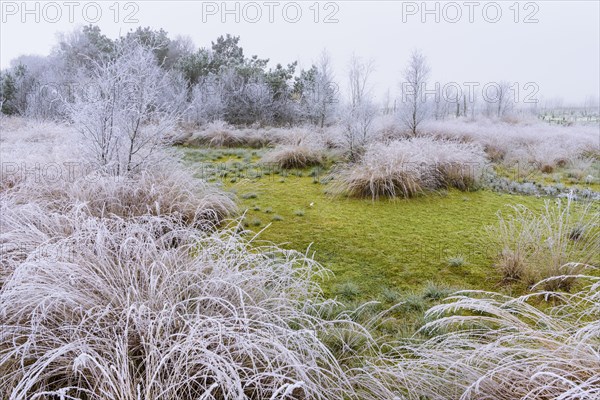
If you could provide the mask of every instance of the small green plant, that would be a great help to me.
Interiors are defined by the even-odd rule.
[[[569,234],[569,238],[574,241],[577,241],[583,238],[585,231],[585,227],[581,225],[575,225],[571,230]]]
[[[322,168],[318,167],[313,167],[315,168],[311,168],[311,169],[309,172],[309,176],[311,177],[318,178],[322,173]]]
[[[256,227],[261,226],[262,222],[259,218],[254,218],[250,221],[250,225]]]
[[[451,257],[447,259],[448,266],[453,267],[460,267],[466,264],[464,256],[460,255],[456,255],[458,256]]]
[[[403,310],[411,312],[420,312],[424,311],[427,307],[426,300],[422,296],[415,294],[410,294],[403,298],[403,303],[401,307]]]
[[[254,210],[252,211],[259,211],[261,210],[259,206],[255,205],[254,205],[252,209]]]
[[[294,210],[294,215],[301,217],[305,215],[305,214],[304,210],[296,210],[295,212]]]
[[[249,192],[242,195],[241,196],[242,199],[255,199],[259,196],[257,194],[253,192]]]
[[[336,287],[335,294],[336,294],[348,300],[352,300],[359,296],[361,292],[360,288],[355,283],[351,282],[346,282],[341,284]]]
[[[401,297],[400,293],[396,290],[389,288],[384,288],[381,293],[381,295],[384,301],[390,303],[396,304],[396,303],[400,302],[401,298]]]
[[[435,301],[443,299],[449,296],[453,292],[449,288],[437,284],[433,282],[428,282],[422,293],[423,298]]]
[[[281,216],[276,214],[272,217],[272,221],[282,221],[285,219]]]
[[[270,207],[266,207],[268,208],[265,208],[264,212],[267,214],[270,214],[274,212],[272,208]]]

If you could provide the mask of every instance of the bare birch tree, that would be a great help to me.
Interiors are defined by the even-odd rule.
[[[413,136],[417,135],[419,126],[426,117],[428,109],[427,99],[425,93],[430,72],[426,58],[419,50],[415,50],[411,55],[409,62],[403,73],[403,81],[401,85],[402,96],[401,119],[407,128]]]
[[[349,91],[349,103],[346,107],[342,115],[344,126],[344,137],[349,157],[351,161],[356,161],[364,149],[368,141],[373,122],[377,114],[377,107],[373,102],[371,96],[370,77],[374,70],[374,63],[372,60],[364,61],[353,55],[350,61],[348,73]]]

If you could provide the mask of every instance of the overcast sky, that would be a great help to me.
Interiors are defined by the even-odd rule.
[[[25,10],[21,1],[1,1],[2,14],[0,66],[5,69],[14,58],[22,54],[48,54],[55,42],[57,32],[69,32],[76,26],[94,22],[112,39],[140,25],[166,29],[170,36],[189,35],[197,46],[208,46],[219,35],[227,33],[241,36],[241,44],[247,55],[257,54],[274,62],[288,63],[297,59],[302,67],[310,66],[324,47],[330,52],[338,82],[345,85],[347,64],[352,53],[375,60],[376,70],[372,80],[376,97],[381,99],[388,88],[397,95],[402,70],[412,49],[419,48],[428,58],[432,71],[432,81],[477,82],[481,84],[505,80],[518,83],[523,96],[534,93],[535,86],[524,87],[529,82],[534,82],[541,92],[534,96],[543,100],[561,97],[568,103],[583,102],[587,98],[600,96],[600,1],[546,1],[524,2],[504,1],[495,2],[426,2],[426,8],[431,12],[426,14],[422,2],[396,1],[345,1],[327,2],[301,1],[296,3],[283,1],[229,2],[224,7],[223,2],[179,1],[146,1],[124,2],[103,1],[93,2],[27,2]]]

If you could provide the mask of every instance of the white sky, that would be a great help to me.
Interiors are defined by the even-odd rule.
[[[522,1],[514,5],[515,1],[477,2],[470,6],[468,1],[444,2],[427,1],[426,5],[430,10],[439,7],[440,23],[435,23],[435,14],[426,15],[426,21],[422,22],[423,1],[354,1],[318,2],[319,22],[315,23],[314,1],[280,2],[256,1],[250,6],[246,2],[227,2],[226,8],[235,9],[237,3],[239,22],[235,21],[236,13],[223,15],[224,2],[178,1],[98,1],[94,4],[85,1],[25,2],[30,14],[26,13],[21,1],[7,1],[1,0],[0,67],[10,66],[10,60],[22,54],[47,54],[55,43],[57,32],[69,32],[77,25],[84,25],[96,18],[96,9],[102,10],[97,23],[105,34],[113,38],[139,26],[148,26],[165,29],[172,38],[178,35],[189,35],[197,46],[208,46],[218,35],[229,33],[241,36],[241,43],[246,55],[254,54],[285,64],[298,59],[301,66],[307,67],[316,59],[323,48],[327,48],[333,60],[337,79],[344,86],[348,60],[353,52],[360,56],[374,59],[377,68],[372,80],[376,97],[381,99],[388,88],[397,95],[401,72],[412,49],[419,47],[428,58],[432,71],[432,81],[478,82],[482,84],[504,80],[519,83],[523,95],[529,93],[522,88],[528,82],[534,82],[539,86],[541,99],[564,98],[566,103],[579,103],[590,97],[600,97],[600,1]],[[335,11],[336,23],[324,23],[325,16]],[[486,22],[496,17],[496,7],[503,12],[497,23]],[[257,8],[263,13],[256,24],[246,20],[255,18]],[[303,12],[297,23],[288,22],[296,16],[296,7]],[[531,13],[538,23],[524,23],[524,19]],[[456,17],[457,8],[463,15],[455,24],[447,21]],[[125,17],[132,12],[138,23],[126,22]],[[517,7],[519,23],[514,22]],[[120,11],[115,23],[115,8]],[[471,9],[474,22],[468,21]],[[268,22],[271,9],[273,22]],[[408,13],[416,8],[416,15]],[[213,16],[207,11],[216,10]]]

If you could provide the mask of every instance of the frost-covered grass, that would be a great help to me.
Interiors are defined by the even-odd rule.
[[[415,138],[406,140],[395,141],[385,144],[376,144],[369,147],[359,162],[338,168],[333,177],[332,193],[346,194],[352,197],[365,197],[375,199],[382,197],[412,197],[425,192],[452,187],[464,190],[476,188],[487,163],[483,150],[476,145],[426,138]]]
[[[50,210],[66,210],[83,204],[92,216],[111,216],[130,217],[144,215],[170,215],[186,220],[190,225],[207,223],[218,224],[235,213],[236,207],[234,199],[201,180],[194,179],[192,171],[183,167],[177,155],[166,150],[157,161],[140,172],[120,173],[116,170],[101,168],[86,159],[80,149],[85,146],[80,135],[71,127],[58,124],[33,122],[15,118],[7,118],[2,128],[0,156],[2,160],[0,192],[18,204],[33,203]]]
[[[434,335],[430,340],[397,349],[403,356],[391,359],[395,366],[389,375],[406,386],[406,399],[496,399],[500,400],[519,399],[595,399],[600,397],[600,368],[598,311],[600,306],[600,283],[597,277],[582,278],[587,284],[572,294],[543,292],[515,298],[494,293],[478,291],[456,293],[442,304],[429,309],[426,314],[427,323],[421,330]],[[534,305],[547,296],[557,298],[555,306],[543,309]],[[570,277],[559,277],[554,280],[571,279]]]
[[[568,127],[552,125],[536,120],[529,120],[517,123],[509,123],[501,121],[481,119],[474,121],[463,119],[455,120],[429,121],[423,125],[423,131],[428,135],[456,139],[478,143],[484,147],[490,159],[508,166],[518,164],[523,171],[528,165],[540,171],[550,171],[558,167],[562,167],[576,159],[583,158],[598,157],[600,150],[598,141],[599,127],[595,125],[576,125]]]
[[[202,397],[208,399],[243,398],[341,398],[354,392],[356,384],[369,385],[366,377],[356,378],[361,372],[352,369],[354,357],[374,351],[375,341],[364,328],[346,318],[326,319],[319,316],[320,308],[329,307],[321,298],[313,276],[323,272],[319,265],[299,253],[268,247],[258,248],[229,230],[208,234],[166,217],[148,216],[127,219],[89,217],[78,209],[66,213],[36,216],[39,221],[62,217],[70,222],[70,231],[62,237],[53,236],[39,254],[30,253],[6,279],[0,290],[0,394],[2,398],[30,398],[35,395],[99,399],[127,399],[150,398],[176,399]],[[356,350],[347,340],[360,340],[362,347]],[[330,348],[335,341],[344,351]]]
[[[20,125],[23,121],[9,120],[13,127],[1,135],[3,162],[43,162],[75,160],[73,179],[49,179],[49,175],[3,173],[0,206],[0,398],[123,399],[373,399],[462,399],[597,398],[600,394],[597,315],[600,303],[598,278],[587,277],[588,287],[569,276],[543,281],[531,289],[565,289],[565,281],[574,294],[561,292],[516,298],[479,290],[460,292],[438,305],[455,287],[493,290],[502,278],[493,268],[489,250],[498,251],[493,242],[480,239],[483,227],[494,222],[497,210],[507,203],[525,203],[535,219],[536,241],[557,250],[537,260],[540,266],[586,261],[581,252],[569,252],[561,259],[562,243],[596,243],[587,236],[597,226],[595,208],[583,213],[552,209],[533,197],[511,196],[488,191],[462,192],[452,188],[471,188],[471,181],[442,167],[484,158],[480,146],[443,139],[418,139],[393,143],[391,149],[412,143],[406,154],[436,161],[423,182],[433,181],[434,195],[403,201],[381,201],[327,196],[321,170],[284,170],[244,177],[240,160],[257,161],[263,150],[224,149],[203,151],[200,160],[235,161],[218,175],[224,180],[220,190],[201,181],[165,152],[165,162],[123,175],[90,169],[77,156],[77,142],[69,127],[47,124],[47,132],[31,132],[42,125]],[[264,232],[255,238],[239,218],[224,228],[223,223],[236,212],[235,204],[223,188],[238,192],[248,229]],[[195,150],[187,149],[188,160],[196,160]],[[300,146],[304,143],[295,139],[283,145]],[[326,299],[333,294],[346,303]],[[337,274],[333,279],[322,264]],[[266,230],[263,221],[274,221]]]
[[[301,145],[281,145],[270,151],[265,154],[262,159],[262,163],[270,165],[274,165],[280,168],[287,169],[302,169],[308,167],[325,165],[326,157],[325,151],[315,146],[299,144]]]
[[[584,265],[600,266],[600,209],[593,203],[577,203],[568,198],[555,200],[554,204],[547,201],[541,213],[530,209],[522,205],[513,206],[511,212],[498,214],[499,222],[488,229],[488,241],[496,244],[499,250],[495,264],[507,281],[521,281],[530,286],[542,280],[560,275],[581,273]],[[547,290],[569,290],[573,280],[546,280]]]
[[[74,182],[27,175],[0,192],[1,227],[0,234],[0,398],[39,398],[134,399],[147,398],[176,399],[187,398],[222,399],[307,398],[322,399],[352,397],[379,399],[392,396],[392,389],[381,384],[366,372],[370,360],[378,353],[378,345],[365,326],[353,321],[348,314],[331,313],[338,306],[322,297],[316,278],[326,270],[304,254],[269,246],[259,246],[239,235],[240,226],[216,230],[197,221],[219,221],[234,209],[230,198],[177,169],[159,171],[149,168],[139,174],[109,175],[105,172],[85,173],[80,169]],[[54,149],[50,144],[45,157],[54,157]],[[35,144],[22,147],[36,150]],[[198,210],[203,216],[195,219]]]
[[[191,146],[223,147],[228,148],[245,147],[259,149],[265,147],[272,147],[276,145],[308,145],[315,148],[336,147],[341,142],[337,128],[318,129],[311,127],[276,128],[272,127],[261,128],[253,127],[238,127],[230,125],[222,121],[215,121],[205,125],[198,130],[191,133],[184,143]]]
[[[222,121],[216,121],[206,125],[199,131],[195,132],[187,139],[186,143],[193,145],[202,145],[210,147],[246,147],[259,148],[267,146],[278,141],[277,136],[266,130],[250,129],[239,129]]]

